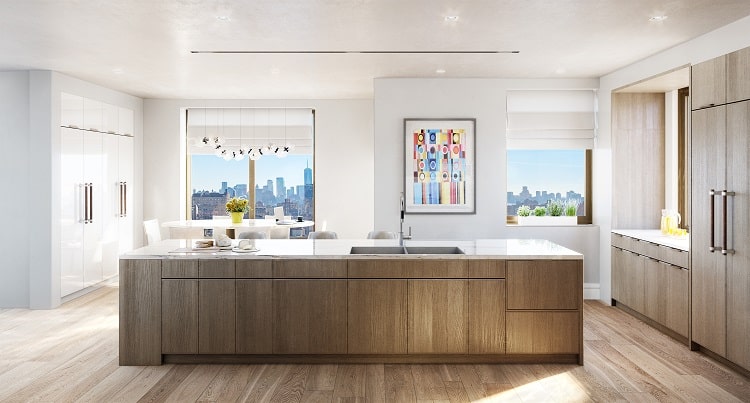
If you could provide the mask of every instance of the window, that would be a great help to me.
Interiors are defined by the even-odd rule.
[[[508,222],[514,222],[518,207],[525,205],[532,209],[537,206],[545,206],[552,200],[564,202],[577,201],[578,223],[591,223],[591,156],[596,130],[596,90],[518,90],[508,91],[506,116],[507,154],[507,210]]]
[[[545,206],[550,200],[569,201],[578,201],[577,215],[580,223],[590,223],[590,150],[531,150],[509,149],[507,153],[507,213],[508,217],[514,217],[519,206],[526,205],[532,209],[537,206]]]
[[[226,215],[225,204],[228,199],[234,197],[247,199],[251,208],[245,218],[263,218],[274,213],[274,207],[284,207],[284,214],[293,217],[301,216],[306,220],[314,220],[313,146],[314,130],[314,110],[301,108],[190,108],[187,112],[188,187],[190,208],[189,219],[208,219]]]

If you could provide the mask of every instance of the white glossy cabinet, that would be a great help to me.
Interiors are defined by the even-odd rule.
[[[61,93],[61,110],[60,223],[61,295],[66,296],[118,274],[118,260],[121,253],[132,250],[133,244],[133,138],[119,134],[124,129],[132,133],[134,113],[130,110],[74,95]]]

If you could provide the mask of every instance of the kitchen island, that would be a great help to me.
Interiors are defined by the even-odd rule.
[[[131,252],[120,257],[120,365],[159,365],[163,363],[287,363],[294,362],[317,363],[583,363],[583,255],[544,240],[406,241],[404,250],[396,240],[341,240],[253,240],[258,251],[250,254],[230,251],[192,251],[192,240],[169,240]]]

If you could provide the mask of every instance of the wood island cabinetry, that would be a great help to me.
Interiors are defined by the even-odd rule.
[[[140,304],[123,303],[120,328],[121,340],[135,340],[139,342],[121,344],[120,357],[121,365],[156,365],[162,362],[341,362],[575,362],[582,363],[582,260],[512,260],[442,256],[438,258],[342,257],[321,258],[243,258],[122,259],[122,299]],[[141,311],[139,306],[158,306],[158,317],[150,317],[151,310]],[[144,267],[150,275],[143,279],[137,278]],[[142,287],[156,278],[158,287]],[[152,326],[135,326],[151,320]]]

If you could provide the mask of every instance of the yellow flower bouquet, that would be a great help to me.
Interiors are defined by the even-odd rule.
[[[244,213],[248,211],[248,200],[244,199],[236,198],[231,198],[226,204],[226,211],[232,213]]]

